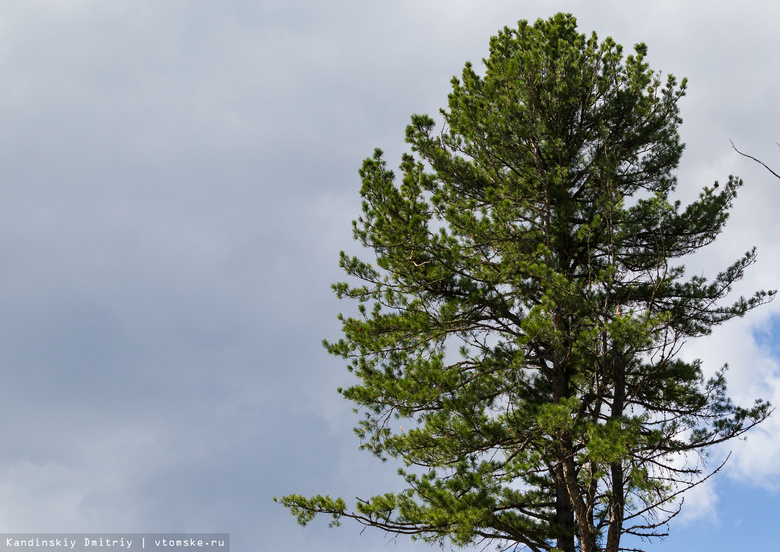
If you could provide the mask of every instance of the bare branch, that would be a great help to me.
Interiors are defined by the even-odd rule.
[[[754,157],[744,153],[738,150],[731,139],[730,142],[732,147],[736,152],[742,156],[746,157],[762,165],[763,166],[776,177],[780,180],[780,175],[779,175],[764,163],[758,159]],[[777,145],[780,146],[780,144]]]

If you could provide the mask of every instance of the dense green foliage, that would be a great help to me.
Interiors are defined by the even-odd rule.
[[[732,285],[755,259],[753,250],[711,279],[687,275],[677,260],[711,243],[722,230],[741,182],[735,178],[707,188],[686,208],[670,199],[683,146],[678,135],[678,103],[686,87],[670,76],[664,81],[645,64],[646,46],[639,44],[628,58],[612,40],[578,34],[574,17],[559,14],[552,19],[505,29],[492,39],[484,77],[467,64],[460,79],[454,79],[442,130],[428,116],[414,115],[405,135],[413,153],[403,156],[399,184],[378,150],[361,167],[363,214],[354,224],[355,238],[377,255],[375,264],[342,254],[341,267],[361,284],[335,284],[337,296],[359,301],[360,317],[342,317],[344,338],[325,344],[330,353],[348,358],[359,383],[340,392],[366,413],[357,430],[364,447],[380,457],[402,459],[407,490],[360,501],[352,511],[341,498],[289,496],[280,499],[304,525],[318,513],[350,518],[391,532],[460,545],[494,539],[503,546],[543,550],[617,552],[623,535],[657,536],[677,510],[673,498],[706,477],[701,454],[711,445],[739,436],[768,415],[768,405],[760,401],[746,410],[733,404],[726,395],[724,368],[706,380],[699,362],[683,362],[677,355],[684,340],[708,334],[712,328],[772,298],[772,291],[722,304]]]

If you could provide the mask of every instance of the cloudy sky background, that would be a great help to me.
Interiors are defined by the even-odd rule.
[[[703,186],[734,173],[746,179],[724,236],[687,266],[712,275],[756,244],[760,260],[736,292],[780,287],[780,180],[730,149],[729,141],[780,169],[780,73],[777,69],[779,7],[765,1],[665,1],[335,0],[1,0],[0,5],[0,343],[0,532],[230,532],[234,550],[380,551],[428,548],[350,524],[331,531],[323,519],[302,530],[271,497],[294,492],[364,497],[396,487],[395,469],[357,451],[351,408],[334,390],[351,382],[341,361],[325,354],[320,340],[338,336],[337,312],[350,309],[333,298],[328,286],[339,279],[338,250],[356,251],[349,223],[359,212],[357,168],[378,145],[394,165],[404,150],[403,131],[412,113],[434,113],[445,104],[451,77],[486,55],[489,37],[502,27],[564,11],[576,14],[581,31],[611,37],[627,47],[646,41],[651,67],[689,78],[689,94],[681,103],[686,151],[679,173],[681,200],[692,199]],[[732,460],[716,480],[691,495],[668,540],[651,549],[675,552],[699,545],[713,552],[769,546],[780,500],[780,415],[741,441],[713,454],[713,463],[732,449]],[[780,302],[775,302],[685,348],[685,356],[703,358],[709,371],[729,362],[732,396],[747,405],[758,395],[780,404]]]

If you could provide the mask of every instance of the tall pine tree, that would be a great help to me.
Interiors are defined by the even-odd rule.
[[[329,352],[346,358],[359,383],[340,392],[366,414],[356,430],[364,448],[378,456],[403,460],[406,491],[360,500],[353,510],[341,499],[292,495],[278,499],[304,524],[320,513],[431,541],[464,545],[491,539],[510,549],[618,552],[623,535],[658,536],[678,510],[674,498],[708,476],[702,458],[708,447],[739,436],[768,416],[770,407],[759,400],[750,409],[734,405],[726,395],[725,367],[707,379],[700,364],[679,359],[682,343],[771,299],[773,291],[722,303],[756,256],[752,250],[711,279],[687,275],[678,260],[711,243],[723,229],[740,180],[704,188],[697,200],[685,207],[670,199],[683,146],[678,135],[678,103],[686,88],[671,76],[664,80],[645,63],[646,47],[641,44],[625,60],[618,44],[577,33],[575,18],[560,14],[552,19],[505,29],[492,39],[483,77],[467,63],[460,79],[454,78],[441,130],[430,116],[414,115],[405,135],[413,153],[403,156],[399,184],[378,150],[361,167],[363,214],[354,224],[354,237],[376,254],[375,264],[342,254],[341,267],[361,284],[335,284],[337,296],[359,301],[360,317],[342,317],[344,338],[325,344]]]

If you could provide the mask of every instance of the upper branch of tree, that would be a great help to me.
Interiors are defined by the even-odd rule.
[[[763,166],[776,177],[780,179],[780,175],[779,175],[764,163],[758,159],[750,155],[744,153],[738,150],[731,139],[730,141],[733,149],[740,155],[748,158],[762,165]]]

